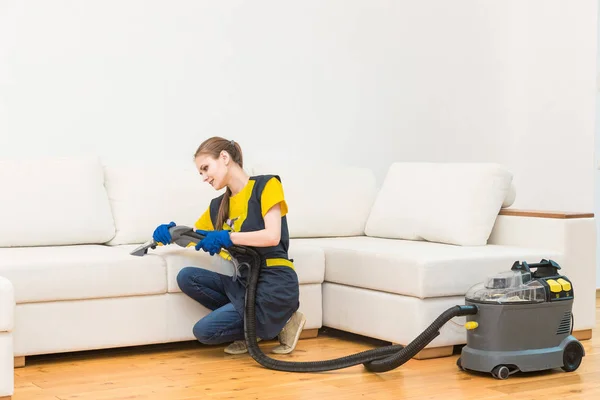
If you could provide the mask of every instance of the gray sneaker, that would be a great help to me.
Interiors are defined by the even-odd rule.
[[[248,352],[248,349],[245,340],[237,340],[239,341],[235,341],[226,347],[224,350],[225,353],[234,355],[243,354]],[[262,340],[259,338],[257,338],[257,342],[259,342]]]
[[[296,346],[302,331],[306,322],[306,316],[297,310],[288,321],[278,336],[280,344],[272,350],[272,353],[279,354],[287,354],[292,352]]]

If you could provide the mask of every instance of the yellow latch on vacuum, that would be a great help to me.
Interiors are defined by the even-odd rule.
[[[478,323],[475,321],[468,321],[470,322],[466,322],[465,325],[464,325],[467,330],[472,330],[478,327]]]
[[[551,279],[549,279],[545,282],[547,282],[550,288],[550,291],[554,293],[558,293],[562,291],[563,290],[561,284],[557,282],[558,281]]]
[[[561,284],[563,290],[565,291],[569,291],[571,290],[571,286],[570,282],[569,282],[562,278],[560,278],[556,281],[560,284]]]

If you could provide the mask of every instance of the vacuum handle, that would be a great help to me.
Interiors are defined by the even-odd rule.
[[[520,263],[516,260],[511,270],[519,270],[524,272],[531,273],[533,277],[537,278],[544,277],[560,275],[559,274],[558,270],[562,269],[561,268],[558,263],[552,260],[547,260],[543,259],[538,263],[532,263],[530,264],[524,261]],[[532,273],[531,269],[535,269],[536,271]]]
[[[195,246],[198,242],[204,238],[204,236],[194,231],[194,229],[186,226],[181,225],[169,228],[169,232],[171,235],[172,241],[170,242],[185,248],[186,247]]]

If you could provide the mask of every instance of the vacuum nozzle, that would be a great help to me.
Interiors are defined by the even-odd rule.
[[[152,249],[156,248],[157,244],[154,240],[150,240],[141,245],[132,251],[130,254],[136,256],[143,256],[147,254],[148,249],[152,248]]]

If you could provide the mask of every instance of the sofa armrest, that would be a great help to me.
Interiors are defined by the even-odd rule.
[[[15,304],[13,287],[10,281],[0,275],[0,398],[9,397],[14,393],[14,357],[12,332],[14,325],[14,312]]]
[[[596,225],[594,213],[584,213],[503,209],[497,218],[488,242],[490,244],[546,249],[559,252],[564,256],[560,264],[562,273],[572,281],[575,295],[573,310],[575,330],[595,329],[596,317]],[[524,260],[531,262],[539,262],[539,260]]]
[[[13,328],[14,324],[14,313],[15,303],[14,290],[11,281],[10,281],[2,276],[0,276],[0,332],[11,332]]]

